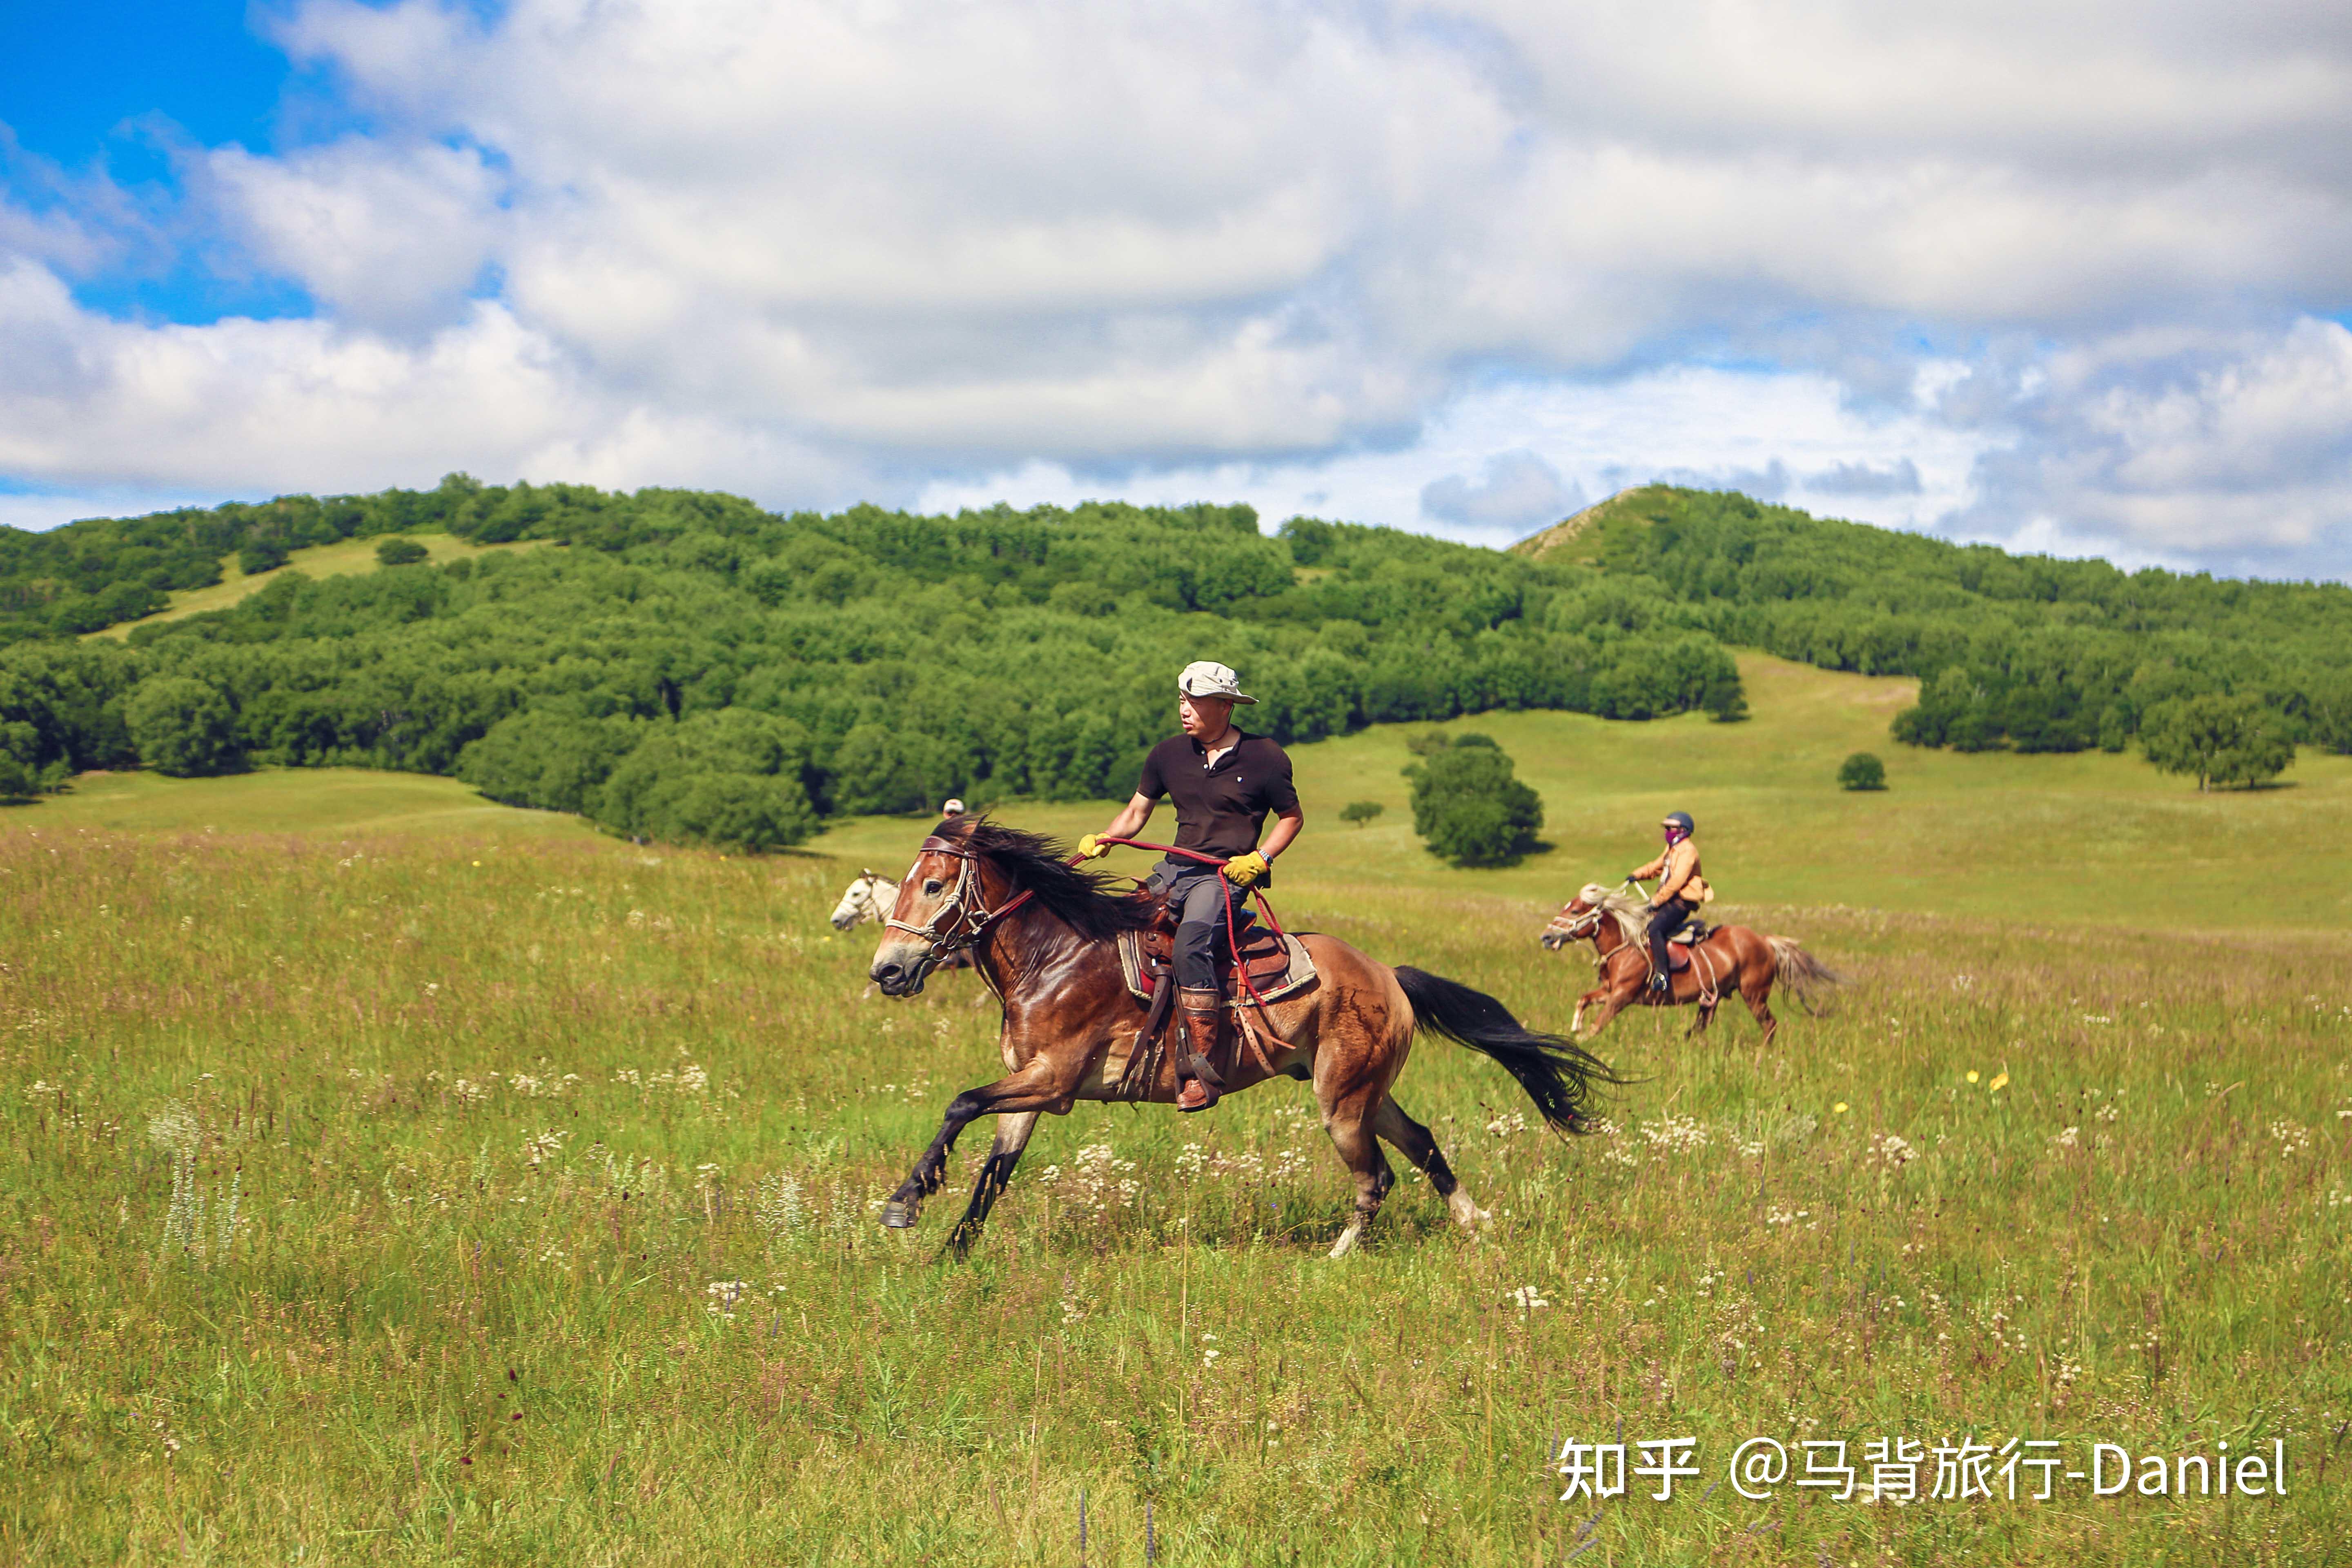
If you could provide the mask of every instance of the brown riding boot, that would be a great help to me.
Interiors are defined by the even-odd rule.
[[[1216,1104],[1225,1086],[1215,1067],[1223,1010],[1217,990],[1184,989],[1179,993],[1179,1008],[1184,1033],[1184,1049],[1178,1060],[1179,1094],[1175,1104],[1181,1112],[1206,1110]]]

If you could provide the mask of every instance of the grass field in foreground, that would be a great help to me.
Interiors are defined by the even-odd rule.
[[[123,638],[134,627],[173,621],[201,613],[228,608],[266,587],[281,573],[294,570],[314,578],[363,574],[381,569],[375,552],[382,536],[350,540],[293,551],[286,566],[247,575],[241,568],[234,552],[222,557],[223,581],[208,587],[172,591],[168,607],[139,621],[118,624],[83,637]],[[536,548],[544,542],[532,541],[484,546],[444,532],[419,532],[404,535],[426,548],[429,562],[436,564],[493,552]]]
[[[1533,1131],[1504,1075],[1456,1048],[1423,1043],[1400,1087],[1495,1218],[1473,1242],[1408,1175],[1359,1258],[1325,1261],[1349,1196],[1301,1088],[1271,1085],[1197,1118],[1096,1108],[1045,1123],[982,1248],[963,1267],[939,1263],[945,1202],[911,1235],[872,1223],[955,1089],[994,1076],[994,1015],[962,975],[907,1004],[858,998],[871,942],[817,926],[845,867],[815,856],[751,861],[574,839],[105,833],[26,816],[0,836],[0,1563],[1074,1563],[1082,1493],[1093,1564],[1142,1563],[1147,1506],[1161,1564],[2329,1563],[2346,1561],[2347,1288],[2352,952],[2338,934],[2132,933],[1831,909],[1758,909],[1849,974],[1834,1016],[1789,1020],[1769,1055],[1741,1016],[1694,1045],[1656,1016],[1622,1020],[1601,1044],[1632,1075],[1603,1132],[1565,1146]],[[1791,1492],[1752,1503],[1719,1483],[1733,1444],[1750,1436],[1957,1444],[1965,1434],[2196,1455],[2287,1444],[2286,1498],[2104,1498],[1867,1505]],[[1558,1023],[1583,966],[1533,949],[1527,904],[1466,877],[1333,855],[1285,893],[1293,918],[1492,991],[1528,1017]],[[1628,1440],[1693,1436],[1704,1470],[1674,1499],[1562,1506],[1546,1454],[1620,1429]],[[953,1164],[970,1181],[985,1132]]]

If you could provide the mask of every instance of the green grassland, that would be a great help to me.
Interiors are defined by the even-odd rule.
[[[211,611],[226,609],[265,588],[280,574],[295,571],[314,578],[365,574],[381,568],[375,552],[383,535],[295,549],[286,565],[253,574],[244,573],[234,552],[222,556],[222,581],[208,587],[172,591],[169,607],[134,622],[121,623],[83,636],[121,639],[135,627],[157,625]],[[426,548],[428,561],[436,565],[494,552],[533,548],[545,542],[482,545],[445,533],[421,531],[402,535]]]
[[[1411,827],[1406,740],[1427,726],[1384,726],[1294,751],[1297,780],[1316,827],[1280,865],[1283,888],[1332,879],[1454,900],[1500,914],[1554,908],[1587,880],[1612,881],[1657,853],[1657,819],[1679,807],[1696,818],[1709,875],[1729,905],[1853,906],[1909,912],[2177,929],[2352,931],[2352,759],[2306,749],[2277,789],[2200,794],[2131,754],[2023,755],[1911,750],[1887,741],[1886,723],[1916,693],[1914,680],[1834,675],[1765,656],[1743,655],[1739,666],[1758,717],[1727,726],[1696,714],[1635,724],[1562,712],[1487,713],[1436,727],[1494,736],[1544,799],[1548,850],[1502,872],[1456,873],[1422,851]],[[813,847],[896,873],[910,857],[913,835],[905,821],[870,819],[836,826]],[[1834,784],[1840,761],[1863,749],[1886,761],[1889,790],[1851,795]],[[1024,816],[1072,835],[1099,827],[1107,811],[1083,805],[1024,809]],[[1338,808],[1352,800],[1378,801],[1384,813],[1362,829],[1338,821]],[[1150,858],[1125,851],[1109,864],[1139,875]],[[1173,831],[1165,811],[1152,828]]]
[[[77,777],[69,793],[40,800],[0,821],[0,825],[147,834],[379,836],[383,835],[455,836],[497,841],[557,839],[607,843],[585,821],[567,814],[516,810],[488,800],[471,786],[451,778],[351,768],[272,769],[218,778],[182,781],[146,772],[91,773]]]
[[[1848,978],[1829,1016],[1785,1016],[1769,1055],[1743,1016],[1693,1043],[1664,1016],[1621,1019],[1600,1047],[1631,1078],[1594,1137],[1549,1140],[1503,1074],[1453,1047],[1422,1043],[1399,1087],[1494,1220],[1474,1241],[1406,1174],[1359,1257],[1326,1261],[1350,1195],[1301,1087],[1268,1086],[1200,1117],[1094,1107],[1047,1123],[972,1259],[942,1264],[943,1202],[910,1234],[872,1220],[958,1089],[995,1076],[994,1010],[962,974],[905,1004],[860,996],[872,933],[834,937],[823,915],[857,865],[903,866],[920,820],[845,823],[802,853],[753,860],[619,844],[560,817],[488,807],[444,780],[295,773],[183,784],[111,775],[0,818],[0,1562],[1076,1563],[1081,1496],[1096,1564],[1162,1564],[2342,1563],[2347,1560],[2352,953],[2342,913],[2346,763],[2306,754],[2278,791],[2200,797],[2128,757],[1919,756],[1882,739],[1904,687],[1756,661],[1750,723],[1616,725],[1554,713],[1480,717],[1545,795],[1552,851],[1500,874],[1447,870],[1412,844],[1392,729],[1298,750],[1312,831],[1281,869],[1285,917],[1484,988],[1556,1026],[1590,967],[1532,939],[1564,892],[1644,855],[1662,808],[1699,816],[1712,875],[1743,919],[1799,936]],[[1720,1482],[1741,1438],[1960,1438],[2202,1453],[2287,1444],[2287,1496],[1946,1501],[1874,1505],[1792,1491],[1751,1502]],[[1548,1452],[1620,1430],[1626,1440],[1694,1436],[1704,1473],[1673,1498],[1561,1505]],[[1889,761],[1885,795],[1839,795],[1836,760],[1866,746]],[[1010,807],[1008,818],[1064,832],[1098,826],[1104,806]],[[1369,829],[1336,821],[1352,798],[1389,806]]]

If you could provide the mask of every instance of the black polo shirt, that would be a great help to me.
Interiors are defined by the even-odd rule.
[[[1235,731],[1237,742],[1219,758],[1213,772],[1204,766],[1206,752],[1201,742],[1181,733],[1160,743],[1146,756],[1136,792],[1154,801],[1165,796],[1173,800],[1178,820],[1177,847],[1229,858],[1255,850],[1267,813],[1286,814],[1298,809],[1289,758],[1273,739]]]

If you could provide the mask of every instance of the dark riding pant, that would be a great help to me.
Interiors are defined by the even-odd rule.
[[[1187,867],[1184,871],[1170,875],[1164,867],[1150,879],[1167,894],[1178,923],[1171,963],[1179,988],[1221,990],[1220,973],[1230,963],[1230,942],[1226,922],[1229,903],[1236,924],[1246,918],[1244,889],[1234,888],[1216,868]]]
[[[1688,921],[1695,909],[1691,903],[1675,897],[1657,906],[1653,913],[1648,929],[1648,939],[1654,973],[1664,976],[1670,973],[1668,945],[1670,936]]]

